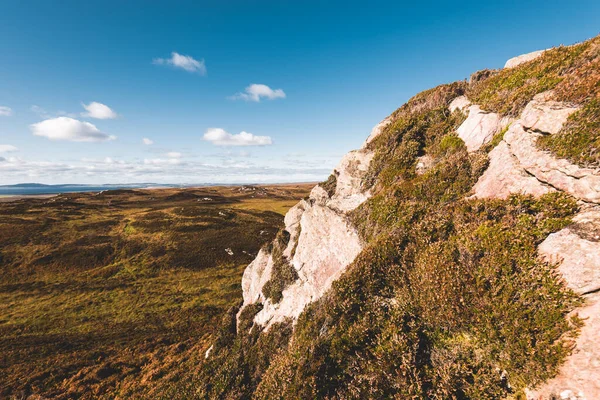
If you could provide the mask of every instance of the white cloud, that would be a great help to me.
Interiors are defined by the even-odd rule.
[[[224,146],[257,146],[272,145],[272,139],[268,136],[256,136],[250,133],[243,131],[238,134],[231,134],[220,128],[208,128],[204,135],[203,139],[215,145]]]
[[[12,109],[9,107],[4,106],[0,106],[0,116],[11,116],[14,114]]]
[[[261,98],[265,98],[271,100],[279,98],[285,98],[286,96],[285,92],[281,89],[272,89],[268,86],[263,84],[252,84],[245,88],[245,92],[238,93],[231,97],[233,99],[240,99],[248,101],[260,102]]]
[[[45,137],[52,140],[64,140],[78,142],[98,142],[117,139],[115,137],[102,132],[94,125],[88,122],[84,122],[68,117],[60,117],[56,118],[48,119],[38,123],[30,125],[30,129],[34,135]]]
[[[182,156],[183,155],[179,152],[169,152],[165,155],[170,158],[181,158]]]
[[[190,56],[180,54],[176,52],[171,52],[171,58],[166,59],[164,58],[157,58],[153,60],[153,64],[158,65],[167,65],[171,66],[175,68],[179,68],[192,73],[197,73],[201,75],[206,75],[207,71],[204,60],[197,60]]]
[[[144,164],[149,165],[157,165],[174,164],[178,164],[182,161],[176,158],[172,158],[166,159],[154,158],[156,159],[144,159]]]
[[[337,160],[328,163],[303,161],[297,165],[285,165],[286,158],[257,159],[258,164],[252,161],[227,160],[216,156],[209,156],[202,162],[183,161],[183,159],[154,158],[142,159],[132,158],[128,160],[105,158],[70,160],[38,161],[6,156],[0,163],[0,184],[27,182],[54,183],[80,183],[84,182],[105,183],[121,183],[142,182],[191,184],[210,183],[249,183],[321,181],[329,175]]]
[[[151,145],[155,142],[154,141],[148,138],[143,138],[142,140],[143,144],[147,145]]]
[[[5,153],[14,152],[18,151],[18,148],[14,146],[10,145],[1,145],[0,143],[0,153]]]
[[[89,104],[81,104],[86,110],[87,112],[80,115],[87,117],[98,119],[114,119],[118,117],[118,114],[108,106],[104,104],[96,102],[92,102]]]

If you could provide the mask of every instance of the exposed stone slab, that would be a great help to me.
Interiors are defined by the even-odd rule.
[[[289,210],[286,214],[284,220],[285,225],[285,229],[290,235],[290,239],[288,245],[284,251],[284,256],[288,258],[292,258],[292,253],[296,246],[301,228],[300,222],[302,214],[303,214],[308,204],[303,200],[302,200]]]
[[[600,210],[595,207],[577,215],[572,225],[548,236],[539,246],[539,252],[545,260],[555,263],[559,263],[559,269],[568,286],[578,293],[583,294],[592,292],[600,289]]]
[[[311,191],[309,195],[309,200],[313,203],[320,205],[325,206],[327,202],[329,199],[329,195],[326,190],[319,185],[316,185]]]
[[[525,54],[509,59],[505,64],[504,68],[509,69],[509,68],[513,68],[519,65],[524,63],[535,59],[541,56],[545,50],[540,50],[536,51]]]
[[[255,322],[268,328],[273,323],[280,322],[290,317],[294,319],[298,317],[306,305],[322,296],[331,286],[332,282],[339,278],[345,269],[354,259],[362,249],[362,244],[357,231],[348,220],[346,216],[327,207],[315,204],[308,206],[302,214],[300,223],[301,229],[298,239],[295,253],[291,261],[298,273],[299,279],[283,291],[283,297],[279,304],[271,304],[270,300],[264,303],[265,307],[256,315]]]
[[[460,126],[457,131],[458,136],[464,141],[468,151],[471,152],[478,150],[483,145],[491,141],[495,134],[499,132],[502,128],[502,119],[498,114],[484,111],[477,105],[472,105],[468,107],[468,114],[467,118]]]
[[[600,176],[597,170],[582,168],[563,159],[557,159],[550,153],[537,148],[536,143],[540,133],[525,130],[521,123],[517,120],[509,129],[504,136],[504,140],[508,143],[511,153],[515,155],[522,167],[539,180],[568,193],[579,199],[589,202],[600,203]]]
[[[363,149],[372,141],[383,132],[384,128],[390,124],[392,120],[390,115],[388,117],[383,120],[374,127],[373,128],[370,134],[365,141],[361,147],[361,149]]]
[[[261,249],[256,257],[248,266],[245,270],[242,279],[242,285],[244,304],[252,304],[262,298],[262,288],[266,282],[270,279],[273,262],[272,257],[265,250]]]
[[[244,301],[242,308],[257,301],[263,304],[263,308],[255,317],[254,322],[268,329],[272,324],[291,318],[295,320],[307,304],[321,297],[354,259],[362,249],[362,243],[357,231],[350,221],[347,214],[369,198],[371,193],[362,189],[362,182],[374,155],[366,146],[372,140],[391,122],[389,118],[377,125],[361,149],[350,152],[344,156],[336,169],[336,184],[335,193],[331,196],[319,184],[313,188],[307,201],[303,200],[289,210],[285,217],[285,229],[290,235],[290,239],[283,254],[298,273],[298,280],[283,290],[281,302],[274,304],[262,295],[262,287],[270,278],[273,265],[272,257],[262,250],[254,261],[249,265],[244,273],[242,284]]]
[[[423,174],[429,170],[434,166],[435,166],[435,162],[436,160],[431,156],[426,154],[417,158],[417,163],[415,168],[416,172],[419,176]]]
[[[344,212],[349,212],[356,208],[370,197],[370,193],[363,191],[362,186],[362,181],[369,167],[371,161],[375,153],[362,150],[352,151],[346,154],[336,168],[337,174],[336,191],[328,205],[332,208]]]
[[[572,400],[593,400],[600,399],[600,353],[598,349],[600,341],[600,292],[586,297],[587,305],[577,310],[579,316],[585,320],[585,324],[576,340],[575,350],[561,367],[557,376],[533,390],[527,391],[527,399],[532,400],[567,399]]]
[[[536,145],[537,139],[544,134],[554,134],[560,131],[568,116],[579,109],[571,105],[549,100],[551,91],[537,95],[526,107],[519,120],[513,122],[505,133],[503,142],[490,153],[490,166],[474,187],[476,197],[507,197],[507,192],[528,193],[538,195],[549,191],[541,187],[545,185],[564,191],[583,201],[596,203],[600,203],[600,174],[598,170],[580,167],[564,159],[558,159],[548,152],[539,149]],[[489,130],[496,131],[496,127],[492,124],[486,128],[488,132],[475,132],[472,137],[485,138],[492,134]],[[526,178],[523,171],[540,182],[541,186]]]
[[[579,109],[579,107],[560,102],[549,100],[552,96],[552,92],[545,92],[535,96],[533,100],[528,103],[521,116],[521,124],[527,130],[548,134],[553,134],[558,133],[571,114]]]
[[[466,111],[467,109],[471,104],[467,97],[463,95],[456,98],[450,103],[449,108],[450,112],[454,112],[455,110]]]
[[[514,155],[512,155],[506,142],[502,140],[489,154],[489,165],[485,172],[478,180],[473,189],[475,198],[497,198],[504,199],[513,193],[529,194],[537,197],[555,190],[551,187],[542,183],[537,179],[526,172],[519,164]]]

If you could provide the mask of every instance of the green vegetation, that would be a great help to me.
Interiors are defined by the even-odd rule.
[[[308,307],[301,315],[288,343],[283,336],[273,338],[275,327],[260,336],[256,327],[237,335],[229,347],[219,349],[203,369],[203,375],[194,385],[200,389],[198,398],[267,399],[407,398],[470,399],[521,398],[523,388],[552,377],[570,350],[581,321],[568,315],[581,300],[559,280],[553,266],[539,260],[536,247],[549,234],[565,227],[578,208],[574,200],[562,194],[548,194],[539,199],[518,195],[505,200],[467,200],[469,192],[488,162],[484,152],[470,154],[453,132],[464,116],[447,112],[448,103],[465,90],[464,83],[441,86],[416,96],[392,115],[392,123],[369,145],[376,152],[366,183],[375,194],[352,214],[367,246],[326,295]],[[434,158],[433,167],[419,175],[415,170],[417,159],[424,154]],[[252,361],[260,355],[269,358],[258,369]],[[269,340],[272,351],[260,352]],[[230,376],[243,377],[236,381],[227,380]]]
[[[600,91],[598,83],[600,62],[600,37],[576,45],[567,47],[563,46],[546,51],[540,57],[511,69],[502,70],[486,79],[476,82],[468,88],[467,95],[473,103],[481,105],[483,109],[505,115],[517,116],[525,106],[536,94],[554,89],[556,100],[578,103],[582,103],[591,98],[595,97]]]
[[[207,348],[224,329],[217,330],[220,321],[228,309],[233,313],[233,334],[222,342],[232,341],[235,336],[235,314],[241,302],[241,275],[260,247],[274,238],[283,221],[281,214],[263,210],[281,209],[307,194],[310,186],[283,185],[242,192],[236,187],[175,190],[112,191],[99,194],[69,194],[46,199],[29,199],[0,203],[0,398],[25,398],[31,394],[51,398],[154,398],[164,387],[179,386],[188,379],[187,371],[197,371]]]
[[[564,158],[579,165],[597,167],[600,162],[600,36],[588,41],[568,47],[563,46],[546,51],[538,58],[511,69],[501,70],[485,79],[476,81],[468,87],[467,94],[470,100],[485,109],[505,115],[518,116],[525,106],[535,95],[552,89],[554,100],[581,105],[582,109],[571,116],[568,122],[558,134],[540,138],[538,145],[543,149],[553,152],[557,157]]]
[[[328,193],[329,197],[332,197],[335,193],[337,185],[337,178],[338,172],[334,171],[326,180],[318,184]]]
[[[298,279],[298,275],[295,268],[290,263],[286,256],[283,253],[289,242],[290,237],[288,232],[282,229],[277,235],[271,246],[271,255],[273,259],[273,266],[270,280],[265,283],[262,290],[263,295],[274,303],[279,303],[283,297],[282,293],[284,289]]]
[[[580,110],[571,115],[563,128],[558,134],[543,136],[538,139],[537,144],[543,149],[551,151],[558,157],[567,159],[572,162],[581,165],[596,168],[600,167],[600,97],[590,101]]]
[[[504,138],[505,133],[509,130],[511,125],[510,124],[505,127],[499,132],[495,134],[491,141],[483,146],[481,150],[485,153],[488,153],[496,147]]]
[[[374,239],[328,295],[309,307],[299,320],[291,347],[263,377],[257,393],[292,399],[313,398],[499,398],[518,393],[526,384],[534,384],[551,376],[570,349],[566,338],[575,334],[578,322],[565,317],[578,303],[576,296],[562,286],[551,267],[538,261],[535,247],[547,234],[564,226],[575,208],[573,200],[553,194],[538,201],[524,197],[515,197],[505,201],[458,201],[432,211],[422,210],[418,219],[411,218],[411,223],[396,223],[392,230]],[[410,220],[405,214],[396,220]],[[282,385],[281,376],[290,377]]]

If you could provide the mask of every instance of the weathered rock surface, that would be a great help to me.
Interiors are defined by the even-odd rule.
[[[506,197],[507,191],[526,193],[537,195],[548,191],[543,190],[530,179],[514,179],[519,176],[525,177],[523,172],[543,184],[568,193],[581,200],[600,204],[600,174],[598,170],[580,167],[563,159],[558,159],[548,152],[539,149],[536,145],[537,138],[545,134],[554,134],[559,132],[569,115],[579,109],[570,105],[549,100],[551,93],[544,93],[535,97],[524,110],[519,120],[513,122],[505,134],[499,150],[490,152],[490,169],[484,173],[475,186],[475,197]],[[501,164],[509,161],[507,171],[502,171]],[[509,157],[504,148],[506,143],[509,153],[513,157]],[[497,180],[495,174],[499,174]]]
[[[520,165],[517,159],[511,152],[508,145],[504,140],[489,153],[489,165],[487,169],[475,185],[473,189],[474,193],[474,197],[483,198],[507,198],[510,194],[515,193],[528,194],[536,196],[540,196],[544,194],[556,190],[550,186],[543,184],[537,179],[526,172]]]
[[[339,277],[347,265],[351,263],[362,249],[361,241],[356,230],[349,222],[345,216],[327,207],[315,203],[314,205],[307,204],[300,221],[301,230],[297,242],[295,253],[291,260],[292,264],[297,271],[299,279],[283,291],[283,298],[277,305],[268,300],[264,304],[264,308],[256,315],[255,322],[263,326],[269,327],[273,323],[280,322],[288,318],[297,318],[307,304],[321,297],[330,287],[333,281]]]
[[[497,133],[502,129],[500,116],[497,114],[484,111],[477,105],[472,105],[468,107],[468,114],[467,118],[460,126],[457,130],[458,135],[465,143],[468,151],[470,152],[478,150],[481,146],[491,141],[495,134]]]
[[[559,263],[559,269],[569,287],[579,293],[584,294],[600,290],[600,209],[595,207],[579,213],[573,220],[573,224],[558,232],[551,234],[539,247],[540,254],[550,262]]]
[[[263,249],[245,271],[242,284],[244,303],[242,307],[259,301],[264,307],[255,317],[254,322],[268,329],[273,324],[291,318],[295,320],[307,304],[318,299],[330,288],[333,281],[337,279],[362,249],[362,243],[357,231],[348,218],[347,213],[353,210],[369,198],[371,193],[362,189],[362,182],[374,155],[368,148],[368,143],[378,136],[390,122],[389,117],[375,127],[361,149],[349,152],[341,161],[336,169],[336,189],[331,197],[320,185],[315,186],[311,192],[308,201],[303,200],[287,212],[285,219],[285,229],[290,235],[290,239],[283,253],[300,277],[292,284],[283,290],[281,302],[274,304],[262,294],[263,285],[270,279],[273,266],[273,258]]]
[[[450,111],[453,112],[456,110],[460,110],[461,111],[466,112],[471,103],[466,96],[463,95],[456,98],[450,103],[449,108]]]
[[[528,103],[521,116],[521,124],[525,129],[546,134],[553,134],[558,133],[571,114],[579,109],[579,107],[551,100],[553,93],[550,91],[536,95],[532,101]]]
[[[530,174],[534,176],[540,181],[550,185],[559,190],[567,192],[577,198],[587,202],[600,203],[600,175],[596,169],[582,168],[563,159],[557,159],[552,154],[538,149],[535,143],[541,134],[536,132],[526,130],[520,121],[512,125],[503,138],[509,146],[512,154],[516,156],[521,166]]]
[[[598,344],[600,340],[600,294],[596,293],[587,297],[587,304],[578,310],[579,316],[585,320],[585,325],[576,341],[575,350],[562,366],[558,375],[534,390],[528,391],[527,396],[529,400],[567,399],[572,400],[594,400],[600,398],[600,358],[598,354]]]
[[[508,118],[501,118],[498,114],[489,112],[483,110],[477,105],[472,105],[470,101],[464,96],[459,96],[450,103],[449,110],[452,112],[459,110],[467,114],[467,117],[457,130],[457,134],[464,142],[469,152],[477,151],[482,146],[488,143],[493,139],[494,135],[510,124],[511,120]]]
[[[255,302],[262,298],[262,288],[266,282],[270,279],[273,263],[272,257],[265,250],[261,249],[256,257],[248,266],[244,272],[242,280],[242,285],[244,304],[250,304]]]
[[[600,177],[597,170],[582,168],[565,160],[558,159],[550,153],[536,148],[536,141],[539,136],[558,133],[567,119],[578,108],[571,105],[550,100],[553,93],[547,92],[537,96],[527,105],[519,119],[511,124],[500,144],[489,153],[490,162],[489,167],[474,186],[474,196],[484,198],[504,198],[513,193],[521,193],[539,196],[550,191],[561,190],[589,204],[582,203],[582,209],[570,226],[548,236],[538,248],[541,258],[558,265],[558,269],[568,286],[586,298],[586,304],[576,311],[585,321],[572,355],[568,357],[557,376],[534,390],[528,391],[527,397],[532,400],[557,398],[582,400],[600,399],[600,300],[600,207],[592,203],[600,203]],[[479,137],[485,137],[485,133],[478,133]]]
[[[435,162],[436,160],[431,156],[426,154],[422,156],[418,157],[416,167],[416,172],[418,175],[422,175],[430,169],[435,166]]]
[[[567,285],[577,292],[584,295],[586,304],[577,310],[578,315],[584,320],[584,325],[576,341],[573,353],[561,367],[558,375],[534,390],[529,391],[528,398],[533,400],[549,399],[553,396],[560,398],[582,400],[600,399],[600,350],[598,345],[600,341],[600,285],[600,207],[588,207],[574,218],[574,223],[561,231],[550,235],[539,247],[540,255],[549,261],[559,263],[559,270],[565,279]]]
[[[338,172],[336,190],[328,206],[334,209],[344,212],[351,211],[367,200],[370,194],[362,190],[362,181],[367,171],[374,154],[364,149],[355,151],[351,151],[343,157],[336,170]]]
[[[535,59],[541,56],[545,50],[539,50],[533,52],[514,57],[508,60],[505,64],[504,68],[513,68],[519,65],[524,63]]]
[[[384,128],[390,124],[391,122],[391,117],[387,117],[375,126],[368,137],[361,147],[362,148],[364,149],[368,144],[383,132]]]

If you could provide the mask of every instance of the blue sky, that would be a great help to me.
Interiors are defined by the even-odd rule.
[[[416,93],[442,83],[464,79],[480,68],[500,68],[508,58],[531,51],[581,41],[600,33],[600,1],[440,1],[434,2],[368,1],[111,1],[31,1],[1,0],[0,9],[0,184],[27,182],[58,183],[120,183],[143,182],[177,183],[314,181],[324,179],[344,153],[360,146],[372,127]]]

